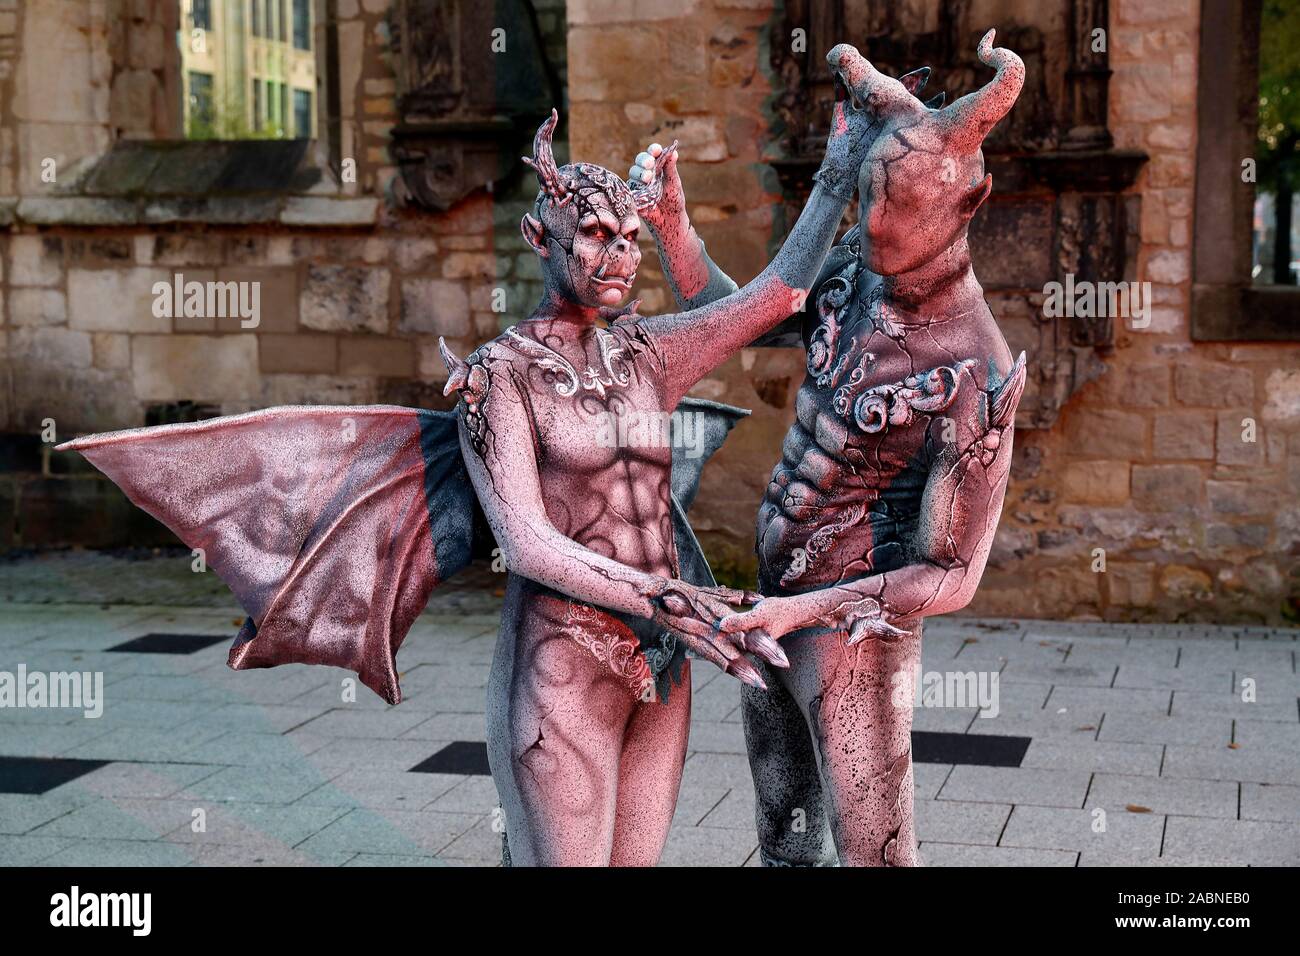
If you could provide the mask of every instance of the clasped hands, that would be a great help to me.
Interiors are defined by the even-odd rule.
[[[850,646],[871,636],[894,640],[909,633],[888,620],[883,608],[875,599],[867,598],[846,602],[830,589],[780,597],[765,597],[753,591],[716,586],[696,586],[683,581],[662,579],[651,595],[655,622],[677,634],[696,655],[707,659],[731,675],[752,686],[767,689],[759,672],[743,655],[751,653],[775,667],[786,668],[790,662],[777,641],[792,632],[811,627],[826,629],[845,637]]]

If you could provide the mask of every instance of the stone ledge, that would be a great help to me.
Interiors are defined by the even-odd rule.
[[[19,225],[54,226],[120,226],[195,223],[224,225],[267,224],[321,228],[363,228],[376,224],[380,202],[378,198],[333,197],[317,196],[178,198],[127,199],[67,195],[35,197],[0,197],[0,227]]]

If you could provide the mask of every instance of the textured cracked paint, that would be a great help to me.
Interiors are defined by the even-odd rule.
[[[882,75],[851,46],[839,45],[827,56],[855,105],[871,116],[868,155],[856,172],[861,225],[850,232],[811,295],[804,332],[809,371],[796,399],[796,415],[758,515],[756,539],[763,603],[725,619],[724,630],[760,631],[784,640],[789,670],[761,667],[769,692],[744,688],[743,714],[758,803],[757,821],[764,862],[776,865],[913,865],[918,863],[912,819],[911,708],[894,703],[894,675],[912,674],[920,656],[921,618],[962,608],[973,596],[991,546],[1009,474],[1014,415],[1025,380],[1024,358],[1013,361],[970,265],[967,225],[991,189],[980,148],[985,135],[1013,104],[1025,79],[1023,63],[1009,50],[992,47],[992,30],[979,42],[978,57],[998,72],[988,85],[942,109],[942,96],[923,103],[917,96],[928,70],[893,79]],[[666,258],[665,270],[699,276],[703,267],[682,260]],[[658,236],[660,249],[680,249],[682,242]],[[844,186],[833,174],[819,180],[834,190]],[[683,228],[676,217],[663,228]]]
[[[762,631],[721,633],[717,625],[734,604],[752,604],[758,596],[680,581],[670,490],[672,455],[668,447],[612,447],[595,439],[606,417],[672,412],[690,388],[743,346],[781,322],[802,302],[822,266],[847,202],[844,195],[818,188],[773,264],[743,288],[721,281],[690,228],[674,241],[691,252],[692,272],[678,283],[680,292],[710,300],[672,315],[643,316],[623,303],[638,270],[640,215],[659,222],[680,193],[675,176],[647,177],[630,187],[610,171],[584,163],[557,167],[550,148],[555,113],[538,131],[531,160],[541,187],[533,211],[521,222],[522,235],[539,256],[545,292],[534,313],[462,361],[443,346],[451,390],[460,393],[462,443],[469,473],[510,575],[498,643],[489,680],[487,717],[489,760],[506,815],[509,856],[513,864],[650,864],[658,860],[672,820],[685,752],[690,706],[688,679],[662,700],[643,693],[657,663],[644,658],[647,634],[663,633],[756,689],[764,683],[748,652],[776,671],[787,662],[779,645]],[[838,129],[829,142],[824,175],[837,183],[852,182],[866,156],[868,117],[841,108]]]

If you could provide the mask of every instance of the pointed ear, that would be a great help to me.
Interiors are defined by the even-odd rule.
[[[971,218],[991,193],[992,183],[991,174],[986,174],[983,180],[968,191],[962,201],[962,215],[967,219]]]
[[[446,344],[444,339],[441,335],[438,340],[439,351],[443,361],[449,371],[449,378],[445,385],[443,395],[449,395],[453,391],[460,391],[467,386],[469,368],[466,362],[460,359]]]
[[[927,83],[931,71],[929,66],[925,66],[898,77],[909,93],[916,95]]]
[[[543,258],[549,257],[549,251],[545,239],[545,228],[540,220],[530,214],[525,214],[521,221],[521,232],[526,242]]]

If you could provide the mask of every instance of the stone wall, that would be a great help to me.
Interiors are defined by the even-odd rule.
[[[155,205],[66,197],[67,187],[117,140],[159,137],[174,128],[167,112],[175,76],[167,62],[176,19],[174,0],[0,0],[0,226],[0,360],[0,547],[151,544],[169,540],[149,519],[133,513],[115,490],[73,456],[51,452],[47,439],[282,404],[390,402],[447,408],[440,389],[447,376],[436,347],[440,334],[462,355],[498,332],[503,315],[493,311],[492,289],[505,286],[507,313],[522,313],[538,296],[535,266],[522,252],[517,221],[535,193],[535,179],[522,169],[496,198],[481,190],[440,215],[392,203],[395,168],[388,136],[398,116],[389,40],[389,0],[338,0],[340,156],[355,160],[356,180],[326,183],[275,221],[232,226],[243,214],[239,200],[227,200],[219,222]],[[243,330],[237,318],[158,318],[152,307],[154,282],[252,280],[260,284],[261,323]],[[543,37],[562,77],[566,27],[562,0],[534,0]],[[338,214],[358,207],[369,215]]]
[[[1019,432],[1016,465],[996,551],[973,610],[983,613],[1100,616],[1115,620],[1277,621],[1300,608],[1300,345],[1194,343],[1189,334],[1199,5],[1193,0],[1111,0],[1111,126],[1118,147],[1143,148],[1150,157],[1132,191],[1142,195],[1138,277],[1151,282],[1154,301],[1150,329],[1120,331],[1116,351],[1106,358],[1107,371],[1073,398],[1051,432]],[[1094,572],[1095,549],[1104,549],[1105,573]]]
[[[1137,278],[1151,283],[1154,302],[1150,329],[1121,331],[1100,375],[1071,398],[1051,429],[1019,429],[1013,477],[993,555],[971,612],[988,615],[1062,616],[1122,620],[1279,621],[1300,611],[1300,346],[1193,343],[1188,326],[1196,106],[1198,4],[1193,0],[1112,0],[1110,7],[1110,123],[1118,147],[1141,148],[1151,157],[1130,193],[1142,199]],[[681,138],[683,176],[691,212],[716,259],[740,282],[754,276],[765,264],[778,187],[762,156],[770,81],[764,71],[773,5],[756,0],[678,0],[654,6],[593,2],[569,3],[574,155],[613,165],[651,139]],[[696,393],[754,409],[706,471],[696,509],[701,536],[722,572],[743,580],[752,573],[752,521],[792,413],[793,394],[803,375],[802,355],[785,350],[749,349],[723,367]],[[1034,325],[1034,315],[1004,314],[1022,296],[989,296],[1010,329]],[[1243,441],[1243,420],[1255,421],[1255,442]],[[650,309],[666,301],[658,289],[645,297]],[[1023,6],[1015,15],[1032,23],[1034,9]]]
[[[518,175],[493,197],[481,191],[440,216],[393,207],[388,133],[397,115],[384,0],[338,0],[343,154],[357,159],[358,180],[339,191],[378,204],[375,220],[345,227],[306,220],[246,226],[194,222],[90,226],[24,217],[22,203],[53,188],[40,177],[42,158],[55,157],[61,176],[120,137],[145,135],[160,124],[168,79],[151,28],[168,13],[163,0],[0,0],[0,211],[9,227],[1,236],[0,428],[10,436],[0,457],[0,523],[11,545],[150,543],[157,533],[98,479],[40,441],[41,422],[53,418],[60,436],[188,415],[230,412],[278,403],[387,401],[443,408],[438,334],[463,354],[531,307],[538,290],[535,262],[518,237],[518,220],[536,190],[530,176]],[[1052,428],[1019,430],[1013,479],[994,553],[973,610],[981,614],[1275,622],[1294,612],[1300,592],[1300,346],[1192,343],[1188,328],[1196,108],[1196,0],[1110,0],[1111,127],[1119,146],[1145,149],[1151,157],[1130,193],[1142,200],[1137,278],[1151,282],[1156,305],[1149,330],[1120,330],[1103,373],[1071,398]],[[622,171],[646,142],[681,140],[682,172],[694,221],[718,262],[742,283],[760,271],[779,235],[780,187],[765,154],[771,120],[767,46],[775,13],[771,0],[669,0],[647,5],[613,0],[539,0],[536,4],[552,62],[567,62],[569,155]],[[723,577],[740,581],[752,574],[752,521],[791,414],[804,363],[797,349],[746,349],[698,387],[694,393],[753,409],[705,472],[695,522]],[[151,282],[179,272],[190,278],[254,278],[262,283],[263,325],[244,331],[223,320],[158,320],[148,307]],[[646,312],[671,304],[648,243],[639,292]],[[505,315],[491,311],[496,287],[507,290]],[[1034,317],[1004,315],[1018,329]],[[1255,442],[1241,440],[1253,420]]]

